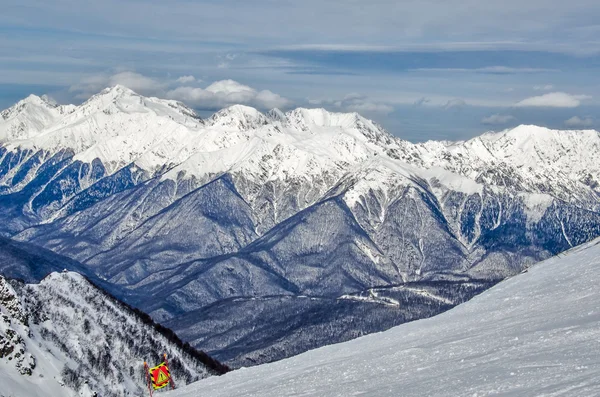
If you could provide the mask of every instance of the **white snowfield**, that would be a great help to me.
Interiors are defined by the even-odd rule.
[[[470,301],[439,316],[402,325],[380,334],[374,334],[352,341],[322,348],[279,362],[236,371],[221,377],[214,377],[168,393],[164,397],[227,396],[274,396],[420,396],[600,396],[600,239],[594,241],[536,265],[527,272],[505,281]]]

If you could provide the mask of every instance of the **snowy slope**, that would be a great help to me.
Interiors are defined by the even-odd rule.
[[[171,396],[195,396],[199,394],[214,396],[345,396],[358,395],[381,396],[486,396],[490,395],[533,396],[596,396],[600,394],[600,289],[600,239],[532,267],[528,272],[505,281],[470,301],[436,317],[399,326],[383,333],[371,335],[349,342],[319,349],[279,362],[233,372],[223,377],[206,380],[167,394]]]
[[[0,277],[0,376],[2,380],[1,396],[43,396],[74,395],[91,396],[95,392],[103,396],[140,395],[144,393],[145,381],[142,366],[143,361],[159,362],[161,353],[169,354],[172,373],[182,385],[220,372],[222,368],[211,359],[185,348],[164,330],[159,330],[149,320],[98,289],[79,274],[66,272],[52,273],[38,284],[25,284]]]

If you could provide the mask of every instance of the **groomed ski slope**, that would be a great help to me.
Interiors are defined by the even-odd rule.
[[[600,239],[594,241],[536,265],[527,272],[505,281],[470,301],[436,317],[402,325],[383,333],[370,335],[350,342],[325,347],[279,362],[236,371],[221,377],[210,378],[169,393],[164,397],[227,396],[259,396],[263,397],[302,396],[470,396],[600,396]]]

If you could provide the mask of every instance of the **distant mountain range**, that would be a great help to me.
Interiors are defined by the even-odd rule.
[[[399,139],[360,115],[331,113],[321,109],[297,109],[284,113],[276,109],[264,114],[255,109],[238,105],[227,108],[204,120],[180,102],[144,97],[118,85],[95,95],[80,106],[62,106],[32,95],[0,114],[0,198],[1,234],[13,240],[32,243],[76,260],[118,296],[176,330],[186,340],[235,366],[269,361],[443,311],[533,263],[600,236],[600,134],[594,130],[558,131],[529,125],[485,135],[463,142],[430,142],[415,144]]]

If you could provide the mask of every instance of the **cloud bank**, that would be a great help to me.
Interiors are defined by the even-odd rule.
[[[564,108],[575,108],[581,105],[581,102],[585,100],[591,99],[591,96],[585,95],[574,95],[561,92],[554,92],[525,99],[515,104],[515,107],[541,107]]]
[[[481,121],[482,124],[487,125],[503,125],[516,120],[514,116],[508,115],[495,114],[487,117],[484,117]]]
[[[176,82],[184,84],[189,83],[195,82],[196,80],[196,78],[195,77],[191,75],[186,75],[188,76],[182,76],[177,79]]]
[[[352,93],[345,96],[341,99],[309,99],[308,104],[316,106],[326,106],[348,112],[367,113],[376,113],[385,115],[393,112],[394,108],[388,104],[375,101],[362,94]]]
[[[205,88],[183,86],[170,90],[165,94],[168,98],[182,101],[194,107],[209,110],[216,109],[235,104],[242,104],[256,107],[261,109],[282,108],[289,108],[293,103],[289,100],[268,90],[259,91],[255,89],[232,80],[223,80],[212,83]]]
[[[589,128],[593,126],[594,124],[594,120],[590,117],[580,118],[579,116],[575,116],[565,121],[565,125],[568,127],[577,128]]]

